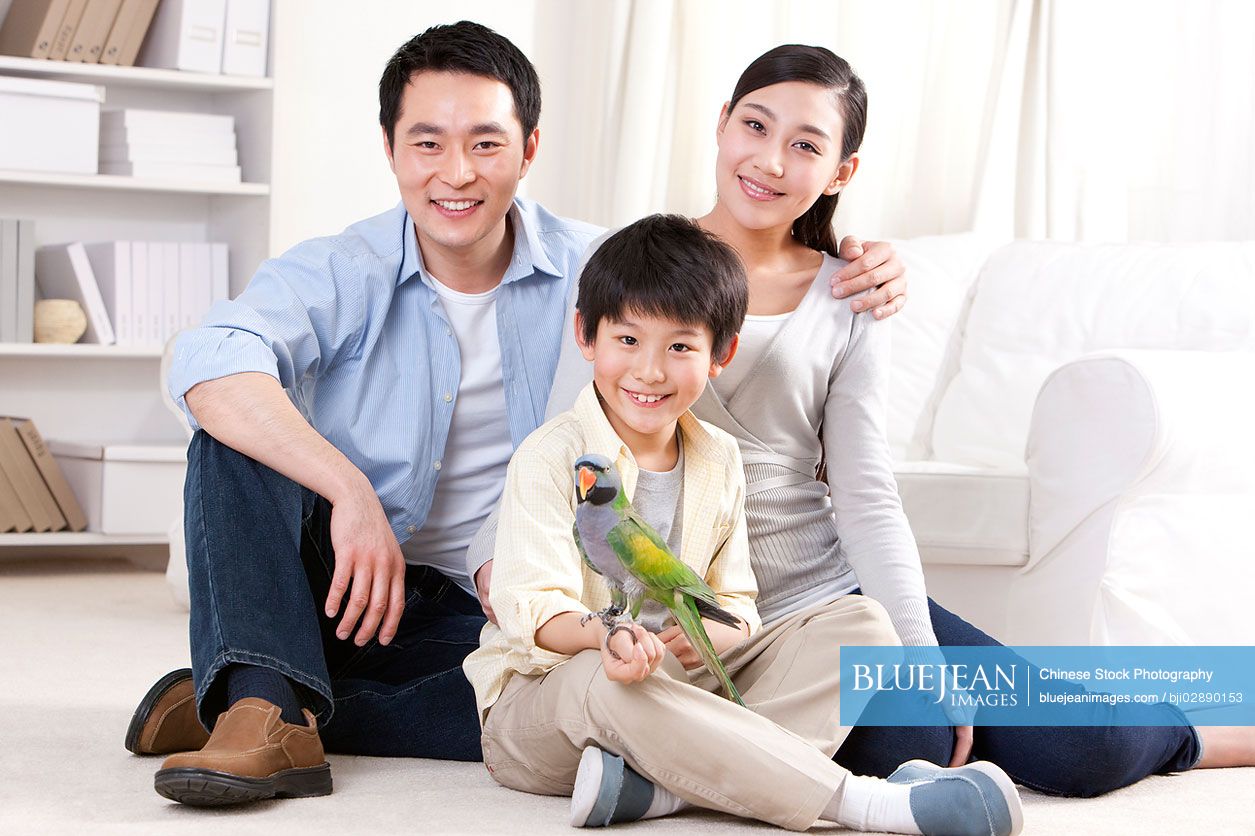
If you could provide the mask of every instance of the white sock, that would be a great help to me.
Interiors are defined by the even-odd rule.
[[[649,819],[669,815],[692,806],[691,804],[678,796],[654,783],[654,794],[652,802],[646,812],[642,815],[641,819]]]
[[[891,784],[882,779],[866,776],[847,775],[823,813],[822,818],[857,830],[884,831],[907,834],[921,834],[910,809],[910,785]]]

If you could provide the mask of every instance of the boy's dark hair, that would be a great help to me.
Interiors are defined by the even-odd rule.
[[[380,121],[387,133],[389,146],[393,146],[395,125],[400,117],[401,102],[404,91],[414,73],[425,71],[453,72],[487,77],[504,83],[511,90],[516,115],[522,127],[525,140],[538,125],[541,107],[540,82],[534,66],[511,41],[483,25],[467,21],[452,24],[433,26],[398,48],[386,65],[379,83]]]
[[[672,214],[655,214],[630,224],[606,239],[588,261],[581,275],[576,306],[582,317],[582,341],[591,345],[603,320],[621,321],[628,310],[710,328],[714,336],[712,357],[721,361],[743,323],[748,307],[748,280],[742,261],[731,247],[687,218]]]

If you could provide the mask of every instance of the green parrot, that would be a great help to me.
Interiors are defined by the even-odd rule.
[[[675,556],[655,530],[638,515],[624,493],[616,466],[605,456],[587,453],[576,461],[575,468],[578,503],[573,527],[575,540],[585,563],[608,582],[612,603],[606,610],[585,616],[584,622],[597,616],[609,630],[607,638],[621,630],[636,638],[622,618],[627,612],[629,621],[637,617],[646,598],[656,601],[668,609],[706,666],[719,680],[729,700],[746,705],[714,649],[701,620],[702,616],[736,628],[741,620],[719,606],[714,592],[694,571]]]

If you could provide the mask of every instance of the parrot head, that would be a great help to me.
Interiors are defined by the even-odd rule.
[[[574,464],[577,497],[580,503],[589,502],[595,505],[603,505],[611,503],[619,493],[621,485],[619,474],[612,461],[604,456],[596,454],[584,454]]]

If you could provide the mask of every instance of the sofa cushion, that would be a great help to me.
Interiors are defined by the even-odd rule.
[[[907,302],[901,313],[884,323],[892,328],[892,366],[887,405],[887,434],[894,460],[921,460],[931,458],[931,431],[937,402],[957,364],[959,326],[971,286],[990,252],[1004,244],[1005,240],[974,233],[922,237],[892,242],[905,268],[908,282]]]
[[[932,436],[933,458],[967,465],[1022,468],[1030,416],[1040,385],[1055,368],[1086,353],[1118,347],[1223,351],[1255,351],[1255,243],[1168,245],[1115,245],[1017,241],[992,253],[981,271],[963,329],[959,366],[938,405]]]
[[[895,463],[895,472],[903,505],[925,564],[1024,566],[1029,558],[1028,530],[1029,488],[1027,473],[1022,469],[991,470],[941,462],[926,461]]]

